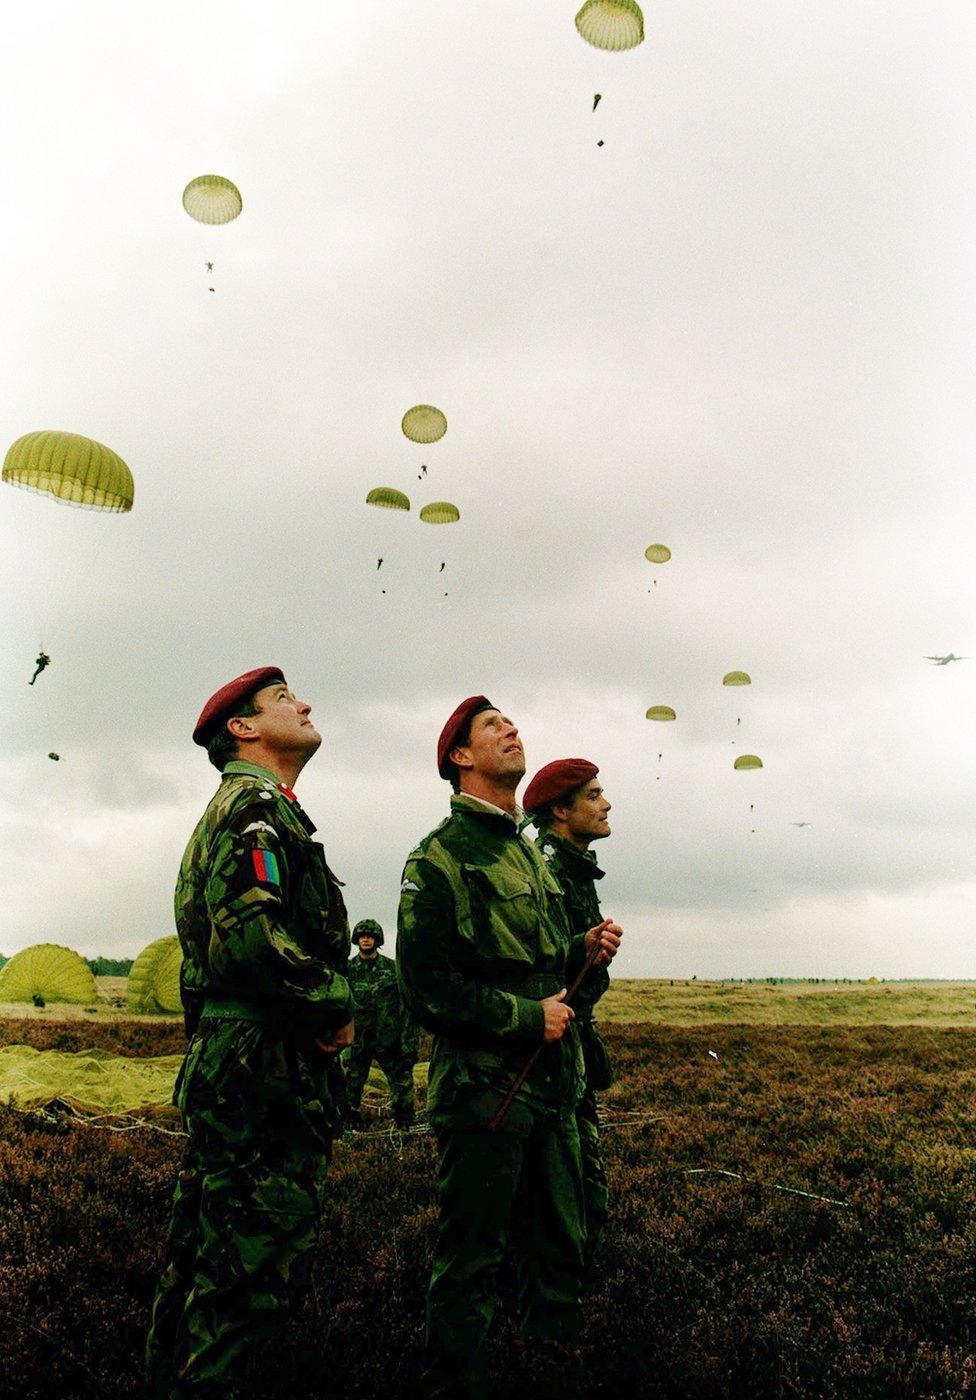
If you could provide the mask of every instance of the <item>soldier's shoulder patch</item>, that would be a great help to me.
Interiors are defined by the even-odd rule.
[[[250,823],[243,828],[243,834],[266,832],[278,837],[278,833],[274,827],[268,823],[260,820],[257,820]]]
[[[250,853],[255,875],[260,883],[273,886],[279,886],[281,882],[280,872],[277,858],[274,852],[261,849],[253,849]]]

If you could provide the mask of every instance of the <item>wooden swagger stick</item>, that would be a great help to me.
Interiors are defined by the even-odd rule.
[[[525,1082],[541,1052],[547,1043],[544,1039],[534,1050],[516,1077],[488,1125],[491,1131],[496,1131],[504,1119],[515,1097]],[[591,969],[602,950],[599,933],[567,992],[562,1004],[569,1005],[572,998]],[[611,924],[612,920],[607,919],[598,927],[601,932]]]

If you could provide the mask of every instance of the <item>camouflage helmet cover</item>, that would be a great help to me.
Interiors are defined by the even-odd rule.
[[[363,934],[373,937],[377,948],[383,945],[384,937],[381,925],[375,920],[367,918],[359,921],[353,929],[351,937],[353,943],[359,946],[360,939]]]

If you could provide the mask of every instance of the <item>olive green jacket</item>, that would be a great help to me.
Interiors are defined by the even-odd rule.
[[[582,938],[572,938],[558,885],[532,841],[520,835],[514,819],[463,794],[451,798],[451,815],[408,856],[403,875],[398,918],[397,969],[408,1011],[434,1035],[428,1082],[428,1116],[435,1127],[450,1119],[467,1090],[505,1092],[532,1051],[543,1041],[545,1016],[540,1001],[568,985],[586,955]],[[583,1069],[578,1037],[573,1026],[562,1040],[546,1044],[518,1097],[530,1107],[542,1110],[572,1109],[583,1091]]]
[[[604,878],[605,872],[598,866],[595,854],[589,850],[583,851],[555,833],[544,828],[536,838],[536,844],[561,888],[572,934],[584,934],[603,921],[595,882]],[[578,1020],[592,1020],[594,1005],[610,986],[610,977],[606,965],[594,970],[573,998]]]
[[[311,839],[316,827],[270,770],[250,762],[232,761],[223,770],[221,783],[189,841],[180,869],[175,896],[175,917],[183,955],[181,989],[188,1030],[192,1035],[202,1014],[236,1008],[295,1029],[326,1033],[346,1023],[352,1015],[352,995],[344,974],[350,949],[349,925],[339,883],[327,865],[321,844]]]
[[[356,1039],[359,1044],[372,1039],[379,1045],[415,1057],[417,1046],[417,1031],[404,1006],[397,978],[395,960],[380,953],[371,959],[365,959],[360,952],[349,961],[345,974],[352,990],[355,1004]]]

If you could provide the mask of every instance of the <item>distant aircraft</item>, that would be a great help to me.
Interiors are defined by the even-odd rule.
[[[945,666],[954,661],[959,661],[970,658],[967,657],[957,656],[951,653],[943,656],[927,656],[922,659],[927,659],[940,666]]]

